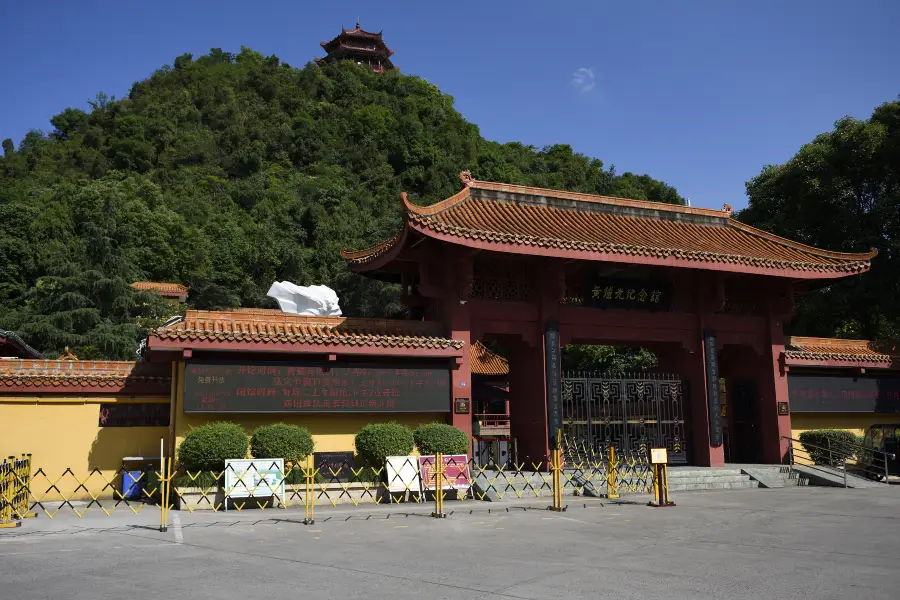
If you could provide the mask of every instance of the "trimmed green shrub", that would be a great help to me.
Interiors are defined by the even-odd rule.
[[[812,461],[817,465],[832,466],[840,466],[844,460],[854,457],[857,449],[853,445],[859,443],[858,436],[851,431],[832,429],[807,430],[799,435],[799,440]]]
[[[254,458],[281,458],[290,463],[297,463],[314,452],[314,442],[310,433],[307,429],[299,426],[282,423],[277,423],[259,427],[253,431],[250,443],[251,453]]]
[[[221,472],[224,468],[225,461],[231,459],[244,459],[247,454],[249,439],[243,428],[236,424],[227,422],[212,422],[190,430],[184,440],[178,448],[177,455],[179,464],[189,471],[206,471]]]
[[[415,444],[412,431],[406,426],[396,423],[375,423],[364,426],[355,436],[355,443],[356,451],[364,463],[370,466],[379,467],[383,465],[387,456],[407,456],[413,451]]]
[[[413,434],[416,445],[422,455],[433,455],[439,453],[456,455],[463,454],[468,454],[470,443],[468,435],[458,428],[444,423],[432,423],[422,425],[415,429]]]

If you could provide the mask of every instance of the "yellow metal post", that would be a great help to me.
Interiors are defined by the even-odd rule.
[[[552,478],[553,496],[553,505],[547,508],[552,511],[561,512],[565,510],[562,505],[563,492],[562,485],[563,455],[559,442],[561,433],[558,431],[553,450],[551,452],[550,465]]]
[[[675,506],[675,503],[670,501],[668,491],[667,468],[666,463],[653,463],[653,499],[648,505],[658,507],[668,507]]]
[[[439,452],[435,456],[435,464],[433,469],[435,480],[435,510],[432,514],[433,517],[438,518],[446,518],[443,508],[444,493],[443,488],[443,479],[444,471],[443,454]]]
[[[15,484],[14,461],[10,460],[9,462],[0,462],[0,529],[7,528],[14,528],[20,526],[20,521],[12,521]]]
[[[314,490],[315,478],[314,459],[312,454],[307,456],[306,467],[304,474],[305,476],[305,496],[304,500],[305,506],[305,515],[304,524],[310,525],[315,523],[315,494]]]
[[[160,495],[160,521],[159,532],[167,532],[168,516],[168,496],[167,492],[168,480],[168,464],[165,456],[164,443],[163,437],[160,440],[160,471],[159,475]]]
[[[607,498],[611,499],[615,499],[620,497],[618,493],[618,463],[615,454],[615,450],[614,446],[610,445],[609,450],[609,456],[607,472]]]

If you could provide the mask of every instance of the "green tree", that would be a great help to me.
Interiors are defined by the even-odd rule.
[[[875,247],[879,252],[869,273],[801,293],[797,300],[797,315],[788,329],[810,335],[877,338],[900,336],[900,306],[894,301],[900,291],[900,127],[900,100],[880,105],[866,121],[846,117],[836,122],[833,130],[818,136],[783,165],[765,167],[759,175],[747,183],[749,206],[737,215],[739,220],[810,245],[845,252],[864,252]]]

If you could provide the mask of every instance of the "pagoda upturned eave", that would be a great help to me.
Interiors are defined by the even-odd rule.
[[[405,245],[422,237],[479,250],[553,258],[732,272],[802,280],[836,279],[868,271],[877,250],[866,253],[838,253],[807,246],[734,221],[729,207],[721,211],[481,181],[465,178],[466,187],[454,196],[430,206],[413,205],[403,194],[404,222],[398,235],[366,250],[352,252],[343,250],[342,254],[354,272],[365,273],[380,270],[400,255]]]

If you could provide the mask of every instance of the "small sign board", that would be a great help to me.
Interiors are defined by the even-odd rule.
[[[455,398],[454,405],[454,414],[470,414],[471,402],[469,398]]]
[[[786,416],[790,414],[789,403],[785,401],[781,401],[777,403],[777,412],[779,416]]]
[[[338,480],[346,480],[351,478],[354,464],[354,451],[345,451],[343,452],[315,452],[313,456],[313,468],[319,470],[319,475],[327,481]]]
[[[651,448],[651,456],[650,456],[652,464],[667,464],[667,448]]]
[[[418,457],[410,456],[390,456],[386,458],[386,473],[388,484],[388,488],[391,493],[404,493],[408,491],[420,492],[421,486],[419,472],[419,461]]]
[[[242,459],[240,460],[226,460],[225,465],[225,492],[226,498],[267,498],[278,496],[284,505],[285,497],[284,472],[284,459]]]
[[[443,455],[444,471],[442,482],[442,489],[449,489],[468,490],[470,486],[470,480],[468,464],[468,457],[464,455]],[[421,482],[423,490],[436,490],[436,475],[434,474],[435,456],[418,456]]]

